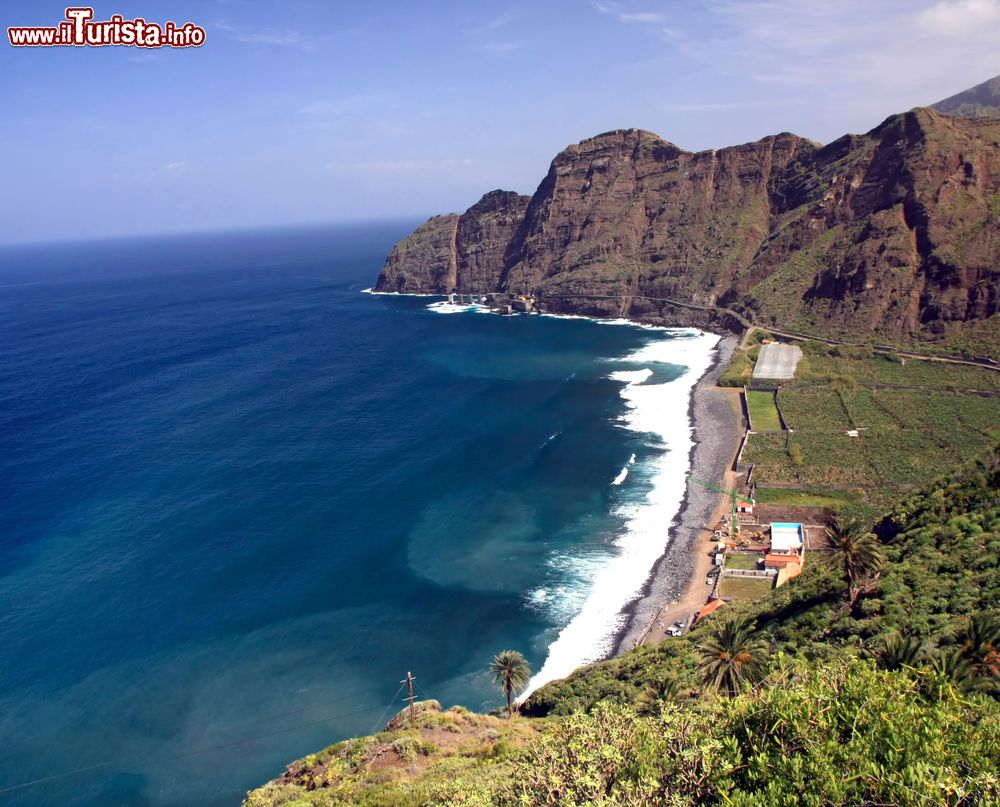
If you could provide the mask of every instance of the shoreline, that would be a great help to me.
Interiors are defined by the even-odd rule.
[[[663,629],[654,632],[657,620],[670,613],[670,619],[679,618],[682,611],[686,621],[692,611],[700,610],[707,599],[703,578],[712,565],[705,546],[700,541],[702,530],[714,527],[723,511],[728,511],[728,498],[688,480],[676,514],[667,527],[668,540],[664,551],[654,563],[637,596],[620,610],[623,626],[611,636],[610,650],[595,661],[615,657],[651,638],[662,639]],[[603,317],[581,314],[562,314],[539,311],[532,315],[571,319],[585,319],[601,324],[615,324],[668,332],[694,331],[719,337],[711,364],[691,388],[687,410],[692,442],[687,461],[687,474],[724,487],[744,431],[742,411],[734,400],[738,392],[715,386],[729,364],[741,337],[689,325],[672,326],[620,317]],[[385,292],[366,289],[362,293],[391,296],[442,297],[446,295]]]
[[[726,497],[689,480],[679,510],[668,528],[669,540],[665,551],[656,562],[640,594],[623,612],[627,622],[616,638],[613,652],[607,658],[614,657],[642,643],[654,633],[652,629],[665,611],[681,611],[686,622],[693,607],[689,604],[700,597],[699,610],[708,597],[699,569],[710,568],[706,545],[702,543],[702,531],[716,523],[720,509],[725,509]],[[733,404],[735,393],[716,386],[717,380],[728,365],[739,340],[736,336],[722,336],[716,348],[717,355],[712,365],[693,387],[688,412],[693,431],[694,444],[689,455],[689,475],[723,486],[743,434],[742,414],[736,415]]]

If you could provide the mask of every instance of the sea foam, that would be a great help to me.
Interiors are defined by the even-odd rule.
[[[642,459],[654,484],[643,501],[623,506],[617,513],[626,521],[622,535],[614,541],[615,555],[595,568],[590,558],[583,562],[588,579],[581,604],[579,591],[573,598],[573,615],[548,650],[546,661],[530,682],[523,697],[549,681],[565,677],[581,665],[606,657],[613,649],[615,638],[627,619],[622,611],[638,597],[655,563],[663,554],[669,542],[669,530],[683,502],[694,430],[689,413],[689,402],[695,382],[709,369],[719,336],[688,329],[670,331],[673,338],[654,342],[625,357],[621,362],[640,365],[674,364],[687,368],[678,378],[663,384],[647,383],[654,374],[652,367],[614,372],[609,377],[624,384],[620,393],[628,409],[621,419],[623,427],[653,438],[666,450]]]
[[[427,310],[440,314],[449,314],[473,312],[476,313],[491,313],[491,309],[487,306],[476,303],[468,304],[458,304],[445,301],[440,301],[426,306]]]

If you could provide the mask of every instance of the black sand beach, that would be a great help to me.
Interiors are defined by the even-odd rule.
[[[689,480],[680,512],[670,528],[670,542],[664,554],[657,563],[639,598],[628,609],[628,622],[617,642],[616,655],[633,647],[655,617],[661,605],[680,598],[688,587],[695,568],[693,553],[701,530],[712,517],[719,505],[720,494]],[[718,343],[716,361],[694,388],[689,410],[694,426],[695,445],[692,450],[691,474],[699,479],[721,485],[744,430],[742,418],[734,418],[731,403],[714,389],[719,377],[727,366],[738,343],[738,337],[726,336]]]

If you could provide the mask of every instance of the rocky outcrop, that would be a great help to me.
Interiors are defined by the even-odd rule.
[[[676,324],[719,324],[722,308],[732,309],[758,322],[821,335],[911,344],[925,342],[962,347],[969,333],[973,352],[989,352],[1000,329],[1000,121],[949,117],[926,108],[891,117],[866,135],[848,135],[824,147],[789,133],[718,151],[690,153],[645,130],[615,130],[571,146],[557,156],[532,198],[494,190],[464,214],[433,218],[394,248],[376,288],[404,291],[514,292],[536,296],[550,310],[620,316]]]
[[[409,293],[423,293],[478,292],[497,289],[504,266],[504,254],[515,230],[523,219],[530,197],[496,189],[489,193],[462,215],[452,214],[433,217],[393,248],[379,278],[376,290]]]
[[[447,293],[453,290],[457,282],[456,234],[460,217],[456,213],[433,217],[415,230],[412,234],[395,245],[387,259],[375,290],[405,293]]]

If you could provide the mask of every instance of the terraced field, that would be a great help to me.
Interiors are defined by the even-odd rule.
[[[841,357],[815,348],[807,350],[803,377],[780,390],[779,399],[791,435],[751,435],[743,460],[755,464],[755,479],[771,501],[790,504],[804,496],[845,503],[836,508],[867,516],[905,495],[906,491],[941,476],[971,457],[986,452],[1000,440],[1000,396],[991,393],[994,385],[1000,386],[1000,373],[914,361],[903,364],[880,358]],[[871,385],[867,380],[892,377],[897,387]]]

